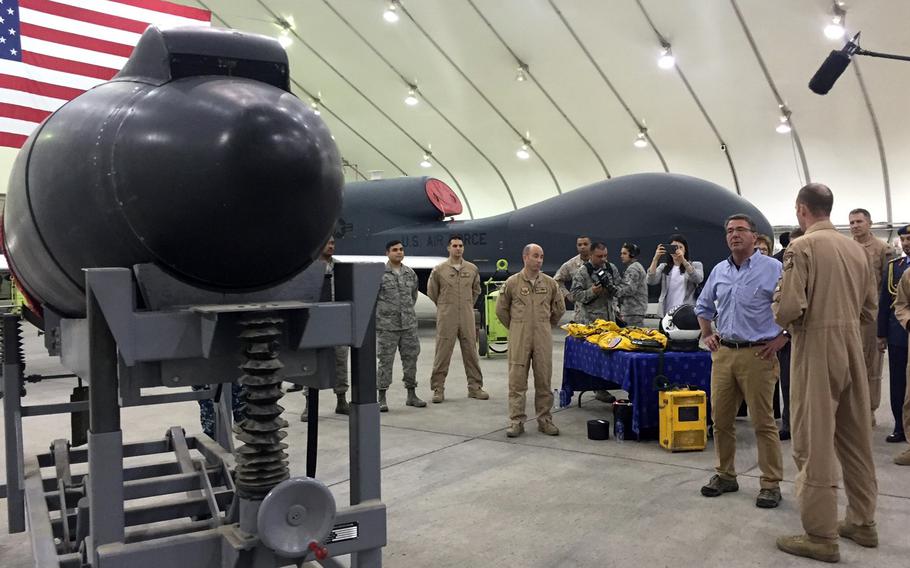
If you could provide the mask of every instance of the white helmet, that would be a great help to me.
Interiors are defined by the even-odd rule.
[[[664,317],[661,322],[661,330],[671,341],[690,341],[699,339],[701,333],[694,307],[689,304],[682,304],[670,310]]]

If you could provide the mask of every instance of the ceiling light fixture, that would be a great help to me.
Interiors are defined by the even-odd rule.
[[[663,48],[657,61],[658,66],[662,69],[668,70],[674,68],[676,63],[675,57],[672,53],[671,48],[669,44],[664,44]]]
[[[430,160],[430,155],[425,153],[423,156],[423,160],[419,163],[420,166],[424,168],[428,168],[432,167],[433,164]]]
[[[648,141],[646,137],[645,133],[647,129],[642,128],[637,135],[633,142],[633,146],[637,148],[646,148],[648,145]]]
[[[833,2],[833,16],[829,24],[824,29],[824,34],[828,39],[835,40],[839,40],[843,38],[846,31],[844,27],[846,12],[839,2]]]
[[[291,35],[294,26],[291,17],[286,18],[278,16],[274,21],[275,25],[281,29],[277,38],[278,41],[282,48],[287,49],[293,43],[293,39]]]
[[[409,106],[414,106],[419,103],[419,99],[416,92],[416,86],[410,85],[407,95],[404,99],[405,104]]]
[[[515,79],[518,82],[523,82],[527,80],[527,73],[529,70],[528,66],[525,63],[519,62],[519,65],[517,69],[517,73]]]
[[[784,134],[790,133],[792,129],[789,123],[789,120],[787,116],[782,115],[779,119],[779,123],[775,129],[777,133]]]
[[[311,101],[310,106],[314,114],[318,116],[322,113],[320,111],[321,93]]]
[[[386,10],[383,13],[383,18],[386,22],[391,23],[395,23],[399,21],[400,17],[398,12],[400,7],[398,0],[393,0],[388,3]]]

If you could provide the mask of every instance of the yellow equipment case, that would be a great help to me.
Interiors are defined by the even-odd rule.
[[[659,392],[660,430],[660,445],[671,451],[683,451],[702,450],[706,447],[707,439],[706,416],[706,392],[699,390],[671,390]]]

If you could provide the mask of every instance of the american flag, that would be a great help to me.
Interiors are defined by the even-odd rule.
[[[184,25],[210,25],[210,11],[159,0],[0,0],[0,146],[20,148],[30,134],[46,117],[65,103],[98,84],[109,80],[122,68],[145,29],[150,25],[165,27]]]

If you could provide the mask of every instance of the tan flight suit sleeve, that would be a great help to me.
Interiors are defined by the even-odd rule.
[[[772,305],[772,309],[776,323],[785,329],[789,328],[803,317],[808,305],[807,289],[808,273],[808,257],[801,249],[796,251],[792,245],[785,251],[782,275],[774,294]]]
[[[510,314],[512,298],[512,280],[509,278],[503,286],[497,299],[495,311],[497,317],[507,329],[510,324]]]
[[[472,306],[476,304],[477,300],[481,293],[481,287],[479,273],[479,271],[475,266],[474,271],[474,276],[472,284]]]
[[[894,305],[895,316],[903,328],[910,331],[910,270],[906,270],[903,274],[898,284],[896,298]]]
[[[560,292],[560,285],[553,281],[554,288],[552,291],[551,306],[550,315],[551,313],[550,321],[551,325],[556,326],[565,312],[565,304],[563,296]]]
[[[869,284],[866,288],[866,292],[863,303],[860,319],[861,323],[875,323],[878,309],[878,288],[876,285],[876,277],[870,265],[868,278]]]
[[[428,280],[427,293],[428,296],[436,305],[439,294],[439,289],[437,268],[434,268],[431,272],[430,276]]]

